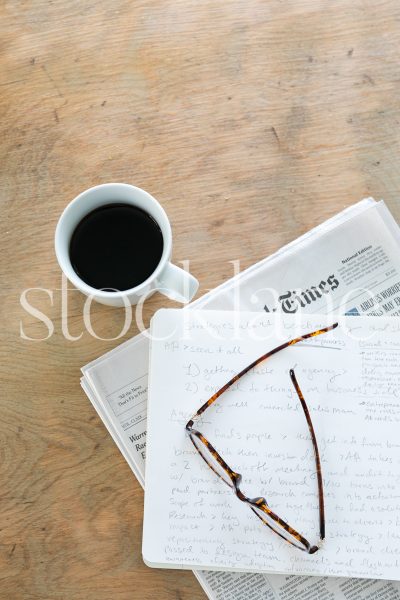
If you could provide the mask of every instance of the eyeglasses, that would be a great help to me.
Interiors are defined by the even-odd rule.
[[[288,347],[330,331],[337,327],[339,323],[335,324],[295,338],[279,346],[258,358],[231,379],[214,394],[196,413],[188,422],[185,427],[187,433],[196,450],[214,473],[226,484],[230,487],[238,498],[249,505],[251,509],[260,519],[266,525],[287,542],[299,549],[309,554],[314,554],[319,548],[325,537],[325,517],[323,484],[320,457],[316,438],[309,411],[298,383],[293,369],[290,370],[290,377],[302,407],[308,425],[314,452],[318,489],[319,511],[319,541],[317,545],[311,545],[308,540],[294,529],[270,509],[264,497],[249,498],[241,491],[240,486],[242,479],[242,475],[233,471],[202,433],[193,428],[195,419],[204,413],[220,396],[249,371],[273,355]]]

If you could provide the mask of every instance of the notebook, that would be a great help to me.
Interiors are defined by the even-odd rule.
[[[185,424],[203,403],[236,373],[273,347],[304,332],[318,329],[332,321],[332,316],[281,316],[253,313],[165,310],[157,311],[152,321],[148,405],[148,440],[143,541],[143,558],[149,566],[158,567],[395,579],[399,578],[400,537],[398,531],[400,520],[400,441],[398,435],[400,416],[400,327],[397,321],[382,317],[342,317],[336,329],[278,353],[251,372],[207,410],[197,427],[215,447],[233,469],[243,475],[243,492],[250,497],[265,496],[271,509],[311,541],[318,538],[318,499],[313,451],[307,426],[289,376],[289,369],[294,369],[311,414],[321,454],[326,516],[326,540],[317,554],[309,555],[292,547],[265,526],[208,467],[198,454],[185,433]]]

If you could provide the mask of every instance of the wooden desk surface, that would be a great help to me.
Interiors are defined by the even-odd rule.
[[[205,596],[191,573],[147,569],[140,558],[143,492],[79,386],[80,367],[119,343],[97,340],[85,332],[78,341],[67,341],[61,327],[76,337],[83,331],[82,316],[83,296],[71,290],[68,295],[68,323],[61,323],[61,275],[53,251],[54,228],[62,208],[80,191],[100,182],[123,181],[143,187],[161,201],[170,216],[174,234],[174,261],[189,259],[203,293],[233,274],[231,260],[240,260],[243,269],[365,195],[383,199],[400,220],[399,118],[400,98],[400,5],[398,0],[268,0],[207,1],[181,0],[70,0],[3,2],[0,98],[1,122],[1,356],[0,435],[1,476],[0,597],[9,600],[155,600],[200,600]],[[104,339],[117,336],[124,322],[121,311],[93,304],[92,326]],[[21,334],[39,340],[49,334],[46,326],[20,306],[20,295],[26,288],[44,288],[29,292],[29,301],[51,319],[55,330],[46,342],[22,339]],[[146,323],[158,307],[174,305],[157,295],[146,303]],[[124,339],[137,333],[134,325]]]

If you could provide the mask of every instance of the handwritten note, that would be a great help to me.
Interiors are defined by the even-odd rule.
[[[143,550],[144,561],[155,566],[210,569],[230,569],[300,574],[399,579],[400,566],[400,327],[397,319],[353,317],[341,318],[338,329],[277,353],[241,379],[206,412],[196,426],[217,449],[232,469],[243,475],[242,490],[249,497],[264,496],[273,510],[314,544],[318,537],[318,500],[313,451],[306,422],[288,374],[290,368],[294,368],[313,420],[322,459],[326,514],[326,538],[322,549],[314,555],[308,555],[290,546],[264,525],[204,463],[185,434],[184,425],[202,404],[229,379],[252,361],[283,341],[328,323],[326,317],[309,317],[303,320],[269,316],[264,314],[203,311],[162,310],[157,313],[152,324],[148,418],[148,445]]]

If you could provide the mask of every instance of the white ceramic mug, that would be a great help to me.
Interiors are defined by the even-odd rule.
[[[57,259],[62,270],[73,285],[86,295],[103,304],[114,306],[125,306],[129,304],[137,304],[143,296],[149,297],[154,291],[158,291],[172,299],[184,303],[190,301],[198,289],[198,281],[191,274],[169,262],[172,250],[172,236],[171,227],[167,216],[161,205],[147,192],[137,187],[122,183],[109,183],[93,187],[81,193],[65,208],[57,224],[55,235],[55,248]],[[163,238],[163,252],[159,263],[151,275],[139,285],[130,289],[116,292],[99,290],[85,283],[74,270],[70,261],[69,248],[71,237],[78,223],[89,213],[101,206],[112,203],[124,203],[133,205],[143,210],[153,217],[160,227]],[[147,252],[145,246],[142,252]]]

